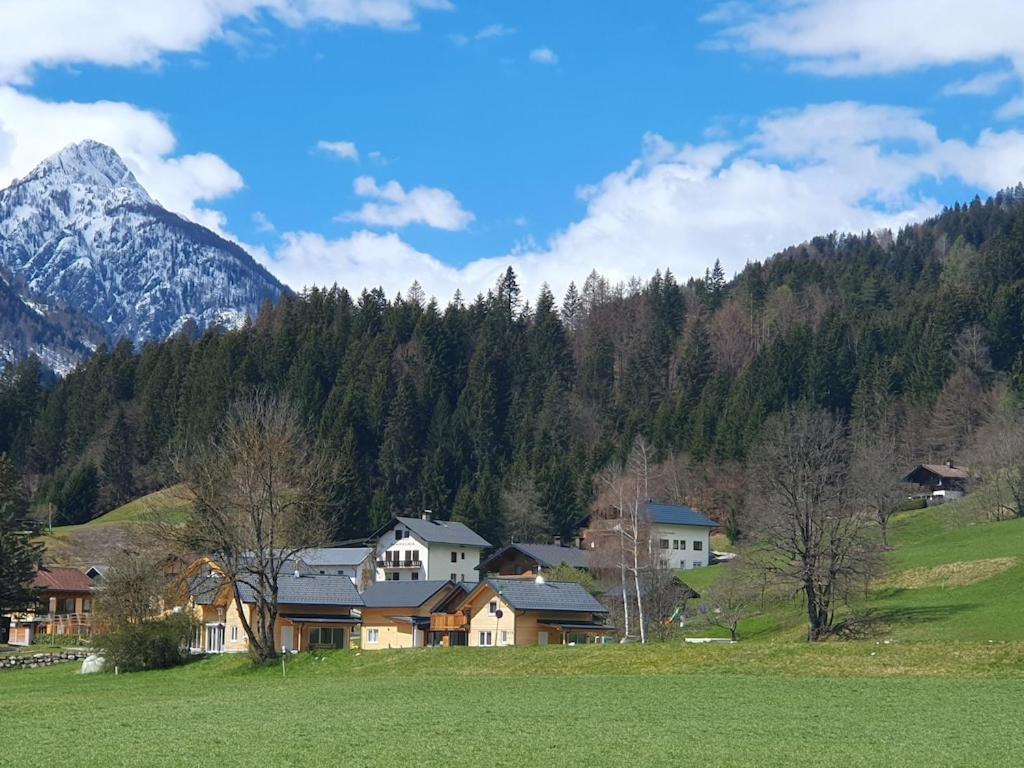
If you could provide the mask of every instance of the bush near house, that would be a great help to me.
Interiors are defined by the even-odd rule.
[[[164,669],[184,664],[189,659],[189,644],[195,629],[193,617],[185,613],[174,613],[163,617],[132,624],[122,624],[112,631],[99,636],[95,643],[105,658],[105,670],[134,671]]]

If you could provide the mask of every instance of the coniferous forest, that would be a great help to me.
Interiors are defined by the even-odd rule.
[[[284,297],[237,331],[209,331],[198,338],[187,331],[137,350],[127,341],[98,352],[64,379],[53,379],[32,359],[6,371],[0,386],[0,447],[18,467],[37,504],[56,509],[56,522],[80,522],[139,495],[174,482],[168,458],[174,447],[209,435],[237,395],[253,386],[287,394],[303,412],[334,464],[332,503],[339,541],[366,535],[393,514],[431,509],[438,517],[464,520],[494,543],[505,539],[503,506],[524,496],[540,511],[551,534],[567,536],[596,499],[595,473],[624,459],[637,436],[645,437],[662,459],[683,457],[710,482],[737,475],[766,418],[791,403],[804,402],[830,411],[858,428],[897,430],[909,456],[943,461],[963,451],[993,389],[1024,389],[1024,187],[954,207],[931,220],[893,234],[823,236],[747,267],[730,281],[716,263],[703,278],[680,283],[669,270],[625,285],[612,285],[595,273],[559,298],[547,291],[524,297],[511,269],[486,296],[457,297],[445,307],[425,297],[417,285],[393,299],[374,289],[357,296],[337,288]],[[706,498],[701,506],[720,517],[730,511]]]

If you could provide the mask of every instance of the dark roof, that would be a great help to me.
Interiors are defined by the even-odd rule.
[[[486,573],[489,566],[495,561],[510,551],[518,551],[538,563],[540,567],[553,568],[564,564],[575,568],[584,569],[588,567],[588,552],[579,548],[550,544],[512,543],[505,546],[479,564],[476,569],[482,573]]]
[[[534,580],[518,579],[489,579],[484,582],[497,592],[513,609],[562,612],[606,613],[607,609],[579,584],[567,582],[548,582],[538,583]]]
[[[707,527],[718,527],[717,523],[687,506],[664,504],[648,500],[645,505],[648,520],[652,523],[670,525],[683,525]]]
[[[313,548],[301,551],[297,556],[301,561],[310,566],[358,566],[370,556],[372,551],[369,547],[331,547],[327,548]]]
[[[921,464],[909,473],[904,479],[905,482],[913,482],[912,478],[922,471],[942,478],[951,479],[967,479],[969,471],[967,467],[957,466],[950,466],[947,464]]]
[[[93,590],[94,583],[86,574],[76,568],[40,566],[34,577],[32,586],[37,589],[53,591],[88,592]]]
[[[194,576],[188,579],[189,591],[194,601],[198,605],[211,605],[215,600],[217,596],[223,588],[226,582],[224,578],[217,575],[207,573]]]
[[[488,548],[491,544],[467,526],[461,522],[401,517],[397,518],[412,531],[414,535],[427,543],[438,543]]]
[[[540,618],[539,623],[545,626],[553,627],[562,630],[566,630],[607,632],[614,631],[614,627],[594,622],[573,622],[554,619],[546,619]]]
[[[301,574],[297,575],[282,573],[278,578],[278,605],[287,605],[363,606],[363,601],[349,577],[342,575]],[[242,602],[249,603],[254,602],[254,593],[250,585],[239,581],[238,588]]]
[[[454,586],[453,582],[446,580],[420,580],[416,581],[382,581],[374,583],[362,596],[365,606],[369,608],[415,608],[421,606],[446,586]]]
[[[378,537],[391,529],[399,522],[406,526],[415,536],[427,544],[435,543],[459,545],[486,548],[492,545],[463,523],[452,521],[437,520],[433,519],[427,520],[414,517],[395,517],[385,526],[376,533]]]
[[[328,624],[360,624],[360,619],[350,616],[310,615],[300,615],[284,613],[279,613],[281,617],[293,623]]]

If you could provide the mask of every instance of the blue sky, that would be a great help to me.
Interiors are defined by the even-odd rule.
[[[92,137],[114,145],[154,196],[168,206],[239,241],[291,286],[338,282],[355,290],[380,283],[393,294],[417,279],[440,298],[486,289],[503,266],[514,264],[532,293],[545,281],[559,292],[595,268],[617,281],[667,268],[686,278],[720,258],[730,270],[824,231],[895,226],[933,213],[944,205],[1024,179],[1023,4],[1004,0],[787,0],[783,2],[469,2],[434,0],[137,0],[126,15],[124,2],[43,0],[36,4],[0,1],[0,179],[19,175],[70,141]]]

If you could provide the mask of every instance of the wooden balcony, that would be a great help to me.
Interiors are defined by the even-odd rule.
[[[378,568],[387,569],[417,569],[423,566],[421,559],[405,560],[393,560],[379,559],[375,562]]]
[[[431,613],[430,631],[438,632],[459,631],[464,631],[468,630],[469,622],[468,615],[462,612],[452,614],[444,613]]]

